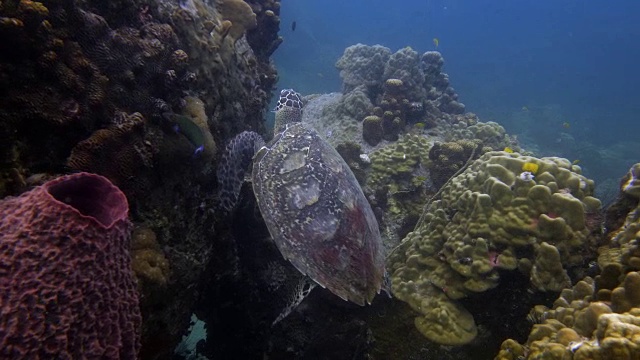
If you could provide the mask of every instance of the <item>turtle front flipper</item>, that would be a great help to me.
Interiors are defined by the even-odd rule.
[[[245,175],[253,160],[254,153],[266,144],[261,136],[255,132],[248,131],[244,131],[232,139],[227,146],[217,169],[217,176],[219,188],[219,203],[222,210],[228,213],[236,206],[241,188],[245,178]]]

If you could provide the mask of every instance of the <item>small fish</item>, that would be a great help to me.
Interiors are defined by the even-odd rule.
[[[433,38],[433,44],[435,45],[436,49],[438,48],[439,44],[439,39],[437,38]]]
[[[175,132],[183,134],[196,148],[194,151],[194,155],[200,155],[204,150],[204,134],[201,128],[195,123],[193,121],[191,117],[168,112],[163,114],[163,117],[172,123],[172,127]]]
[[[580,159],[575,159],[572,163],[572,165],[578,165],[580,163]]]
[[[524,172],[528,172],[532,174],[536,174],[538,172],[539,166],[538,164],[530,162],[527,162],[523,164],[522,169]]]
[[[297,26],[297,22],[296,21],[292,21],[291,25],[291,29],[293,33],[295,31]]]
[[[568,122],[563,122],[562,126],[566,129],[569,129],[570,127],[570,123]]]
[[[525,112],[529,111],[528,107],[526,106],[522,106],[521,110]]]
[[[526,182],[534,181],[535,175],[528,171],[523,171],[519,176],[520,179]]]
[[[319,78],[323,78],[325,76],[321,73],[317,73],[317,75]]]
[[[510,153],[514,153],[514,150],[513,149],[509,147],[505,147],[503,150],[504,152],[512,154]]]

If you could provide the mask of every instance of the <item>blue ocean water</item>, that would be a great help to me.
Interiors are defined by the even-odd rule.
[[[640,55],[640,1],[622,0],[614,2],[575,0],[544,0],[532,1],[510,0],[485,1],[441,0],[408,0],[393,2],[378,0],[307,0],[282,2],[281,31],[284,42],[274,56],[280,73],[280,87],[293,87],[306,94],[340,91],[340,76],[334,65],[346,47],[358,43],[383,45],[395,51],[408,45],[418,52],[436,49],[433,39],[438,38],[438,48],[445,60],[445,71],[468,111],[477,113],[482,121],[497,121],[511,134],[518,135],[522,145],[540,156],[560,156],[579,161],[586,175],[595,179],[601,187],[611,186],[639,159],[640,103],[637,99],[637,85],[640,81],[640,67],[636,66]],[[290,26],[294,20],[297,24],[294,32]]]

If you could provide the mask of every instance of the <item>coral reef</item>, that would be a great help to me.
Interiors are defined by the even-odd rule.
[[[421,56],[409,47],[404,48],[392,54],[390,49],[378,45],[372,46],[358,44],[347,48],[342,56],[336,63],[336,67],[341,70],[340,74],[343,80],[343,93],[347,94],[355,90],[359,90],[367,95],[374,106],[368,116],[357,118],[363,121],[363,135],[368,143],[373,146],[377,145],[381,138],[392,141],[397,140],[399,134],[403,132],[406,124],[420,123],[434,126],[437,119],[450,118],[455,115],[464,113],[464,106],[457,101],[458,96],[449,84],[448,76],[442,72],[443,60],[439,52],[427,52]]]
[[[322,135],[334,148],[342,144],[353,142],[359,143],[362,138],[362,132],[359,116],[365,116],[368,111],[372,106],[366,95],[359,88],[346,95],[342,95],[338,93],[325,94],[316,96],[309,96],[305,98],[306,102],[303,113],[302,122],[307,123]]]
[[[216,9],[220,12],[223,23],[228,20],[230,24],[225,30],[230,37],[235,41],[244,35],[247,30],[254,29],[257,25],[256,15],[249,4],[241,0],[216,0],[215,3]]]
[[[125,189],[127,193],[132,192],[143,187],[138,184],[139,180],[143,178],[144,171],[149,171],[152,167],[152,159],[154,150],[146,138],[145,127],[145,120],[139,112],[130,115],[122,114],[119,123],[108,128],[97,130],[87,139],[80,142],[73,148],[66,164],[71,168],[78,171],[86,171],[100,174],[108,178],[117,185]]]
[[[606,300],[600,300],[594,279],[587,277],[572,287],[564,290],[551,309],[538,305],[531,311],[530,318],[540,322],[534,325],[525,345],[521,345],[511,339],[505,340],[496,359],[504,360],[515,359],[519,356],[524,359],[634,359],[640,356],[635,340],[640,334],[640,300],[640,273],[632,272],[625,275],[618,286],[613,289],[613,293],[619,294]]]
[[[133,231],[131,242],[132,260],[132,264],[133,270],[138,280],[138,285],[142,287],[152,287],[165,288],[167,284],[169,275],[169,264],[160,247],[157,241],[155,233],[150,228],[144,227],[139,227]],[[141,291],[144,293],[150,293],[150,291]]]
[[[632,359],[640,357],[637,340],[640,335],[640,257],[640,207],[639,202],[640,196],[632,185],[640,164],[634,164],[620,183],[620,194],[616,203],[607,210],[607,216],[625,220],[621,222],[606,221],[613,228],[608,231],[606,242],[600,249],[597,263],[600,273],[593,279],[587,276],[572,287],[564,289],[551,308],[539,305],[534,307],[530,313],[530,317],[535,323],[525,344],[520,344],[511,338],[504,342],[496,359],[514,359],[518,356],[523,359],[534,359],[543,357],[547,359]],[[626,217],[621,215],[620,209],[628,211]]]
[[[362,44],[356,44],[345,49],[341,58],[336,61],[336,68],[340,70],[340,75],[343,82],[342,92],[345,94],[362,85],[372,89],[379,88],[381,85],[386,65],[392,53],[390,49],[380,45],[369,46]]]
[[[419,217],[427,197],[428,185],[429,150],[430,144],[426,138],[418,135],[406,134],[398,141],[387,145],[373,152],[369,156],[371,163],[371,171],[367,179],[365,191],[369,195],[369,201],[382,219],[381,224],[386,247],[395,246],[399,241],[413,226]]]
[[[263,118],[277,78],[276,70],[269,57],[283,40],[278,36],[280,3],[272,0],[167,1],[147,0],[121,1],[43,1],[15,0],[0,3],[0,182],[0,196],[16,195],[56,174],[79,170],[100,173],[122,188],[131,204],[132,219],[153,229],[158,243],[172,271],[162,297],[148,292],[152,287],[141,286],[143,300],[154,299],[157,303],[145,308],[141,359],[166,358],[187,327],[195,305],[200,276],[213,253],[210,239],[225,236],[214,232],[215,181],[213,176],[218,145],[243,130],[265,131]],[[194,154],[193,137],[187,138],[172,128],[176,116],[185,116],[202,131],[203,152]]]
[[[520,147],[507,135],[505,129],[497,123],[493,122],[481,122],[475,114],[469,113],[470,114],[458,115],[453,118],[454,124],[450,126],[445,126],[447,130],[444,137],[447,141],[466,140],[472,139],[480,142],[483,148],[482,152],[503,150],[506,147],[510,147],[515,151],[519,151]]]
[[[0,271],[0,286],[3,296],[0,315],[0,353],[2,358],[70,358],[79,357],[113,359],[136,359],[140,346],[140,316],[137,293],[128,251],[131,226],[127,218],[128,206],[125,195],[105,178],[94,174],[80,173],[57,178],[18,197],[0,200],[0,213],[4,214],[0,222],[0,256],[3,265]]]
[[[424,335],[435,341],[442,341],[442,336],[454,337],[458,329],[439,322],[446,334],[436,338],[426,325],[425,319],[439,319],[434,313],[443,311],[443,307],[424,307],[422,303],[433,296],[434,288],[446,295],[445,299],[458,307],[457,300],[492,289],[500,283],[500,270],[509,271],[517,270],[530,279],[532,286],[539,291],[559,291],[568,286],[574,269],[582,266],[593,254],[595,242],[592,232],[597,231],[589,221],[591,214],[599,212],[600,202],[593,195],[594,183],[580,174],[580,168],[561,158],[535,158],[514,153],[488,152],[473,163],[463,172],[442,188],[441,199],[428,204],[417,226],[390,256],[393,292],[400,299],[406,302],[423,317],[415,321],[418,328]],[[460,339],[469,340],[473,339],[471,327],[465,327],[468,336]],[[528,173],[525,169],[534,170],[535,174]]]
[[[481,141],[477,139],[471,140],[459,140],[441,143],[439,142],[434,143],[430,150],[428,155],[431,162],[431,179],[435,187],[439,189],[457,172],[464,166],[473,154],[476,158],[481,155],[481,151],[477,151]]]

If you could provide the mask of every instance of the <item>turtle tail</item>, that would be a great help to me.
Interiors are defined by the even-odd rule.
[[[246,172],[250,166],[254,155],[265,143],[261,136],[255,132],[248,131],[244,131],[232,139],[227,146],[217,169],[217,174],[219,189],[219,202],[221,210],[227,213],[231,211],[237,204],[241,188],[244,181]]]

